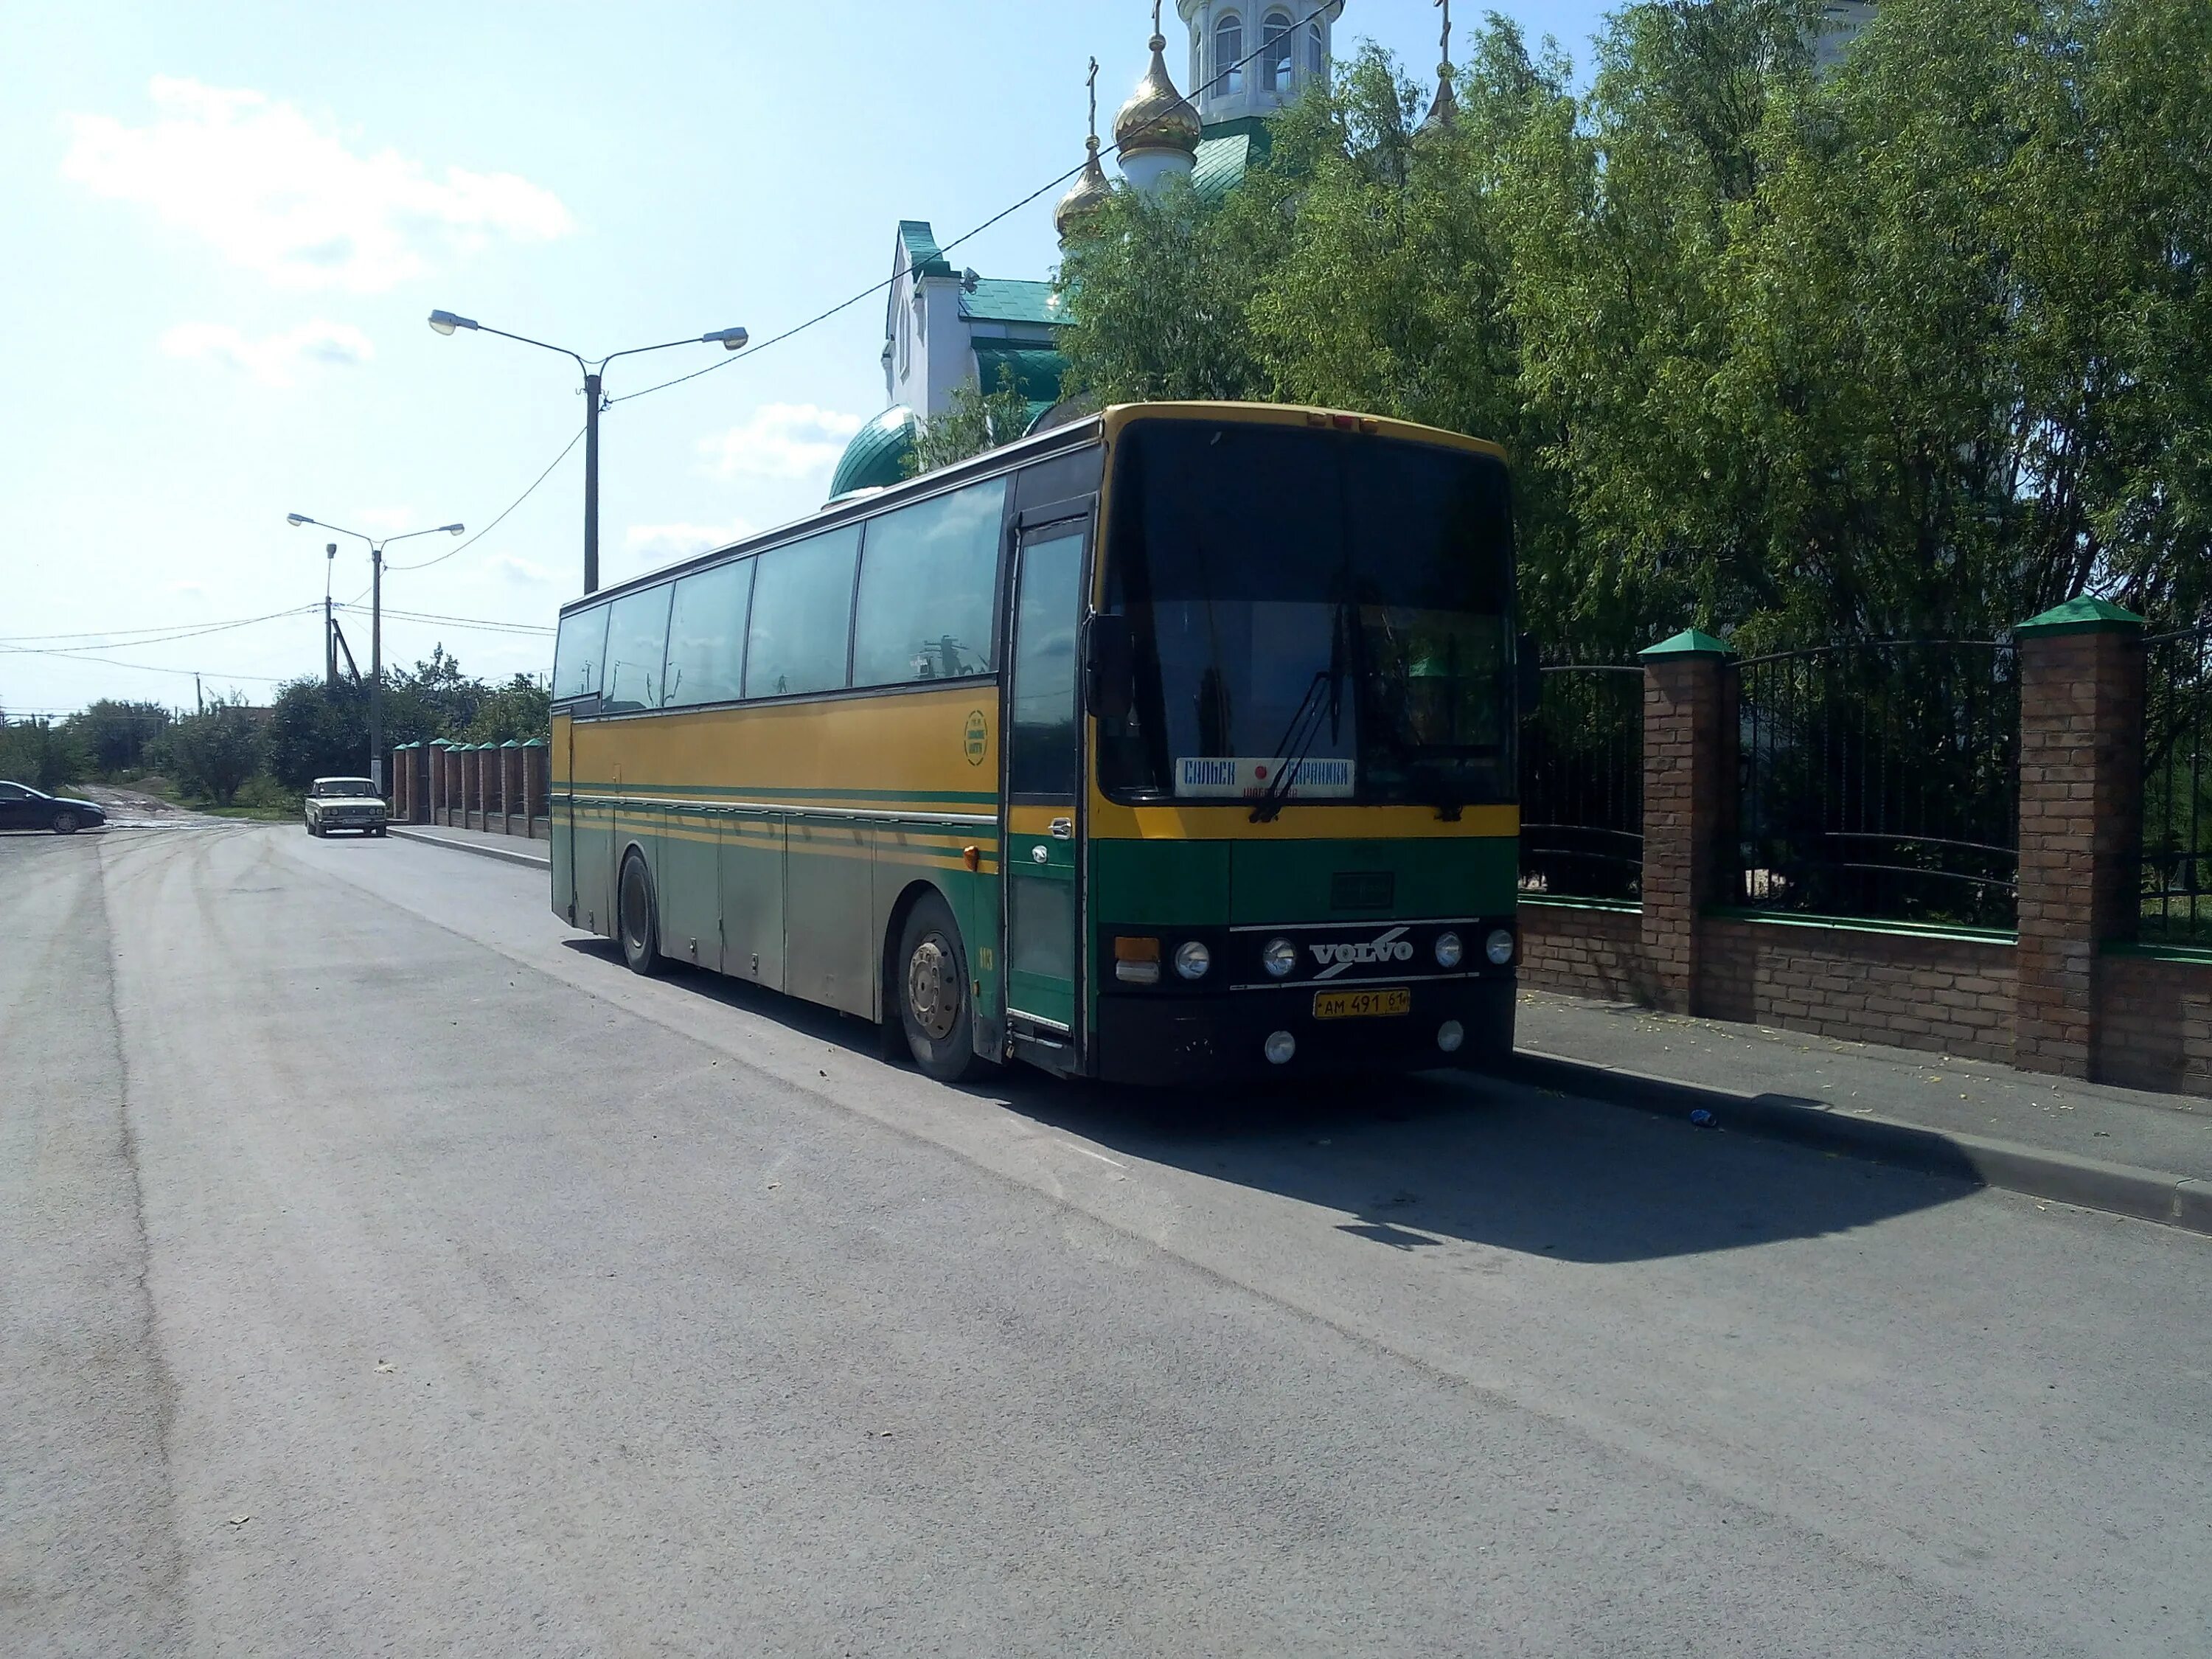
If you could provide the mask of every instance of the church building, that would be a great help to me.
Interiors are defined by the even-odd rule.
[[[962,384],[995,391],[1008,369],[1037,423],[1056,403],[1066,362],[1055,343],[1066,321],[1060,294],[1051,282],[982,276],[945,258],[927,221],[907,220],[896,227],[881,356],[887,406],[851,439],[832,477],[832,500],[898,483],[914,441],[916,421],[941,416]],[[1280,0],[1175,0],[1188,37],[1188,65],[1196,100],[1183,97],[1171,78],[1156,0],[1150,65],[1115,118],[1112,137],[1123,184],[1152,191],[1178,174],[1211,198],[1240,183],[1250,161],[1267,149],[1265,119],[1328,76],[1334,29],[1345,0],[1334,0],[1300,28],[1297,23],[1314,6]],[[1062,245],[1105,201],[1113,187],[1099,162],[1094,64],[1091,127],[1085,169],[1054,211]]]

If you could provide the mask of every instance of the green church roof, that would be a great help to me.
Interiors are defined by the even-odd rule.
[[[1250,165],[1264,160],[1270,150],[1270,135],[1264,118],[1249,117],[1210,125],[1203,130],[1192,177],[1193,186],[1208,203],[1217,203],[1242,182]]]
[[[835,471],[829,492],[831,500],[860,489],[889,487],[903,481],[903,459],[913,452],[917,426],[914,412],[903,405],[894,405],[863,425],[849,441]]]
[[[928,222],[902,221],[899,222],[898,234],[916,276],[949,276],[953,274],[952,268],[939,249]]]
[[[964,289],[960,296],[960,315],[972,320],[1063,325],[1071,320],[1054,285],[1047,281],[977,277],[972,289]]]
[[[1048,404],[1059,399],[1061,379],[1067,367],[1067,359],[1056,349],[987,340],[974,342],[980,386],[988,393],[998,391],[1001,367],[1012,369],[1017,386],[1028,401]]]

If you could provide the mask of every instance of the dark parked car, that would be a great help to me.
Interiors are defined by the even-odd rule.
[[[40,830],[63,835],[73,834],[79,829],[103,824],[106,820],[104,810],[93,803],[76,799],[52,796],[19,783],[0,781],[0,830]]]

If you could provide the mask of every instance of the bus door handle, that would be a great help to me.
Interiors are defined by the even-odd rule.
[[[1072,839],[1073,831],[1072,817],[1061,817],[1052,819],[1049,824],[1049,832],[1052,836],[1060,839]]]

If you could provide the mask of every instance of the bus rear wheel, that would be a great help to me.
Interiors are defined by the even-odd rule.
[[[923,894],[906,915],[895,961],[899,1018],[916,1066],[927,1075],[940,1082],[958,1082],[972,1075],[979,1066],[973,1043],[969,970],[963,942],[947,904],[934,892]]]
[[[624,860],[619,883],[617,936],[627,966],[635,974],[650,976],[660,971],[661,959],[658,948],[657,906],[649,870],[642,856],[633,850]]]

